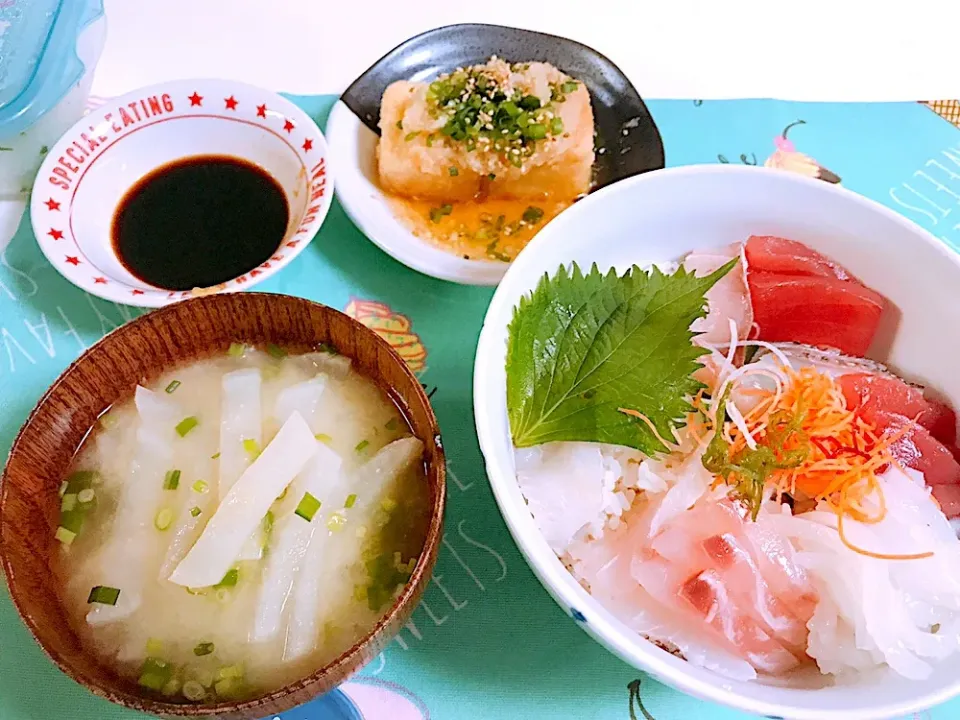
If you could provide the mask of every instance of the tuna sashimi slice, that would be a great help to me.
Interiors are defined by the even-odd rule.
[[[815,276],[833,278],[841,280],[856,280],[842,266],[799,242],[775,236],[751,236],[744,245],[748,266],[753,271],[774,273],[782,275]]]
[[[846,354],[862,356],[866,353],[877,330],[884,306],[884,298],[876,292],[857,283],[821,276],[789,276],[750,270],[748,277],[754,312],[754,321],[759,328],[759,339],[774,342],[786,341],[817,346],[833,347]]]
[[[960,466],[950,450],[932,436],[930,432],[909,418],[893,413],[877,410],[863,418],[874,423],[879,431],[888,436],[906,431],[890,448],[894,458],[901,465],[923,473],[925,482],[929,486],[960,484]]]
[[[870,414],[879,410],[898,414],[912,419],[928,430],[933,437],[949,446],[956,441],[956,417],[954,411],[948,406],[936,400],[924,397],[923,389],[909,385],[895,376],[869,373],[851,373],[840,376],[837,380],[845,397],[848,408],[861,408],[861,413]]]

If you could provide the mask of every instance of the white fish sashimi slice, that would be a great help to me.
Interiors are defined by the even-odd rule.
[[[175,428],[180,412],[176,403],[138,385],[135,395],[135,403],[138,413],[137,445],[127,480],[123,486],[109,541],[100,554],[101,571],[97,575],[101,585],[116,588],[121,591],[115,606],[97,604],[87,613],[87,622],[93,625],[108,623],[128,617],[141,605],[143,587],[146,580],[146,568],[139,555],[140,551],[149,540],[146,536],[155,532],[153,525],[156,513],[162,497],[165,472],[172,466]]]
[[[318,642],[320,606],[323,599],[320,591],[325,570],[323,559],[328,533],[323,529],[319,529],[308,539],[306,556],[293,586],[292,605],[287,625],[284,661],[291,661],[304,656],[316,648]],[[321,508],[342,508],[347,495],[348,477],[343,470],[341,458],[333,450],[321,444],[316,455],[297,479],[297,491],[310,492],[321,504]],[[293,514],[289,522],[304,521]],[[311,524],[315,525],[321,521],[318,515]]]
[[[275,540],[271,547],[259,592],[255,623],[251,638],[254,642],[263,642],[276,637],[281,630],[284,610],[299,573],[309,545],[320,522],[319,512],[310,522],[291,511],[276,522],[274,533]],[[320,502],[322,508],[330,503],[329,493],[324,493],[325,488],[333,484],[339,484],[342,462],[339,456],[321,443],[317,443],[315,454],[293,482],[290,489],[297,504],[307,491]]]
[[[261,383],[261,375],[259,369],[244,369],[225,374],[222,378],[222,386],[219,459],[219,497],[222,501],[235,483],[251,463],[250,453],[243,446],[244,440],[253,440],[259,448],[262,441]]]
[[[197,542],[169,578],[172,583],[188,587],[208,587],[217,584],[229,570],[239,555],[245,541],[255,531],[272,504],[314,455],[318,444],[305,421],[298,413],[294,413],[271,442],[236,482],[207,525]]]
[[[279,422],[284,423],[295,411],[300,413],[312,430],[316,432],[316,416],[321,397],[327,386],[327,375],[320,374],[312,379],[286,388],[279,393],[275,404],[274,415]]]

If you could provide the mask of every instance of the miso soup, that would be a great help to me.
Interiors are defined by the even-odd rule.
[[[234,343],[227,354],[181,367],[146,385],[104,414],[81,448],[63,485],[57,567],[63,601],[84,644],[119,674],[171,701],[203,703],[246,698],[272,691],[325,665],[369,633],[408,581],[423,548],[429,516],[429,500],[422,459],[423,443],[413,436],[401,413],[373,382],[358,373],[347,358],[326,352],[290,356],[273,345],[262,351]]]

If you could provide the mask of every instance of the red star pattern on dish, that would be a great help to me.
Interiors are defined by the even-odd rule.
[[[250,271],[250,277],[256,277],[260,275],[261,274],[260,270],[254,270]]]
[[[304,141],[302,148],[303,147],[304,152],[308,152],[312,149],[313,145],[312,139],[308,138]]]
[[[144,294],[144,291],[137,289],[133,289],[131,293],[131,294],[135,296]]]
[[[289,133],[295,128],[295,125],[288,119],[286,119],[283,128],[285,130]]]
[[[97,284],[107,284],[107,279],[103,277],[95,277],[94,279],[94,283]]]
[[[271,267],[270,263],[268,262],[263,262],[260,267],[263,269],[270,269]]]
[[[270,258],[270,259],[278,262],[283,260],[285,256],[281,255],[276,255]]]
[[[61,203],[56,201],[52,198],[51,198],[44,202],[50,211],[60,211]]]
[[[78,266],[81,262],[78,257],[72,256],[65,256],[65,262],[74,266]]]
[[[238,102],[232,94],[229,98],[224,98],[225,105],[225,109],[233,110],[237,109]]]
[[[259,117],[266,118],[267,106],[264,104],[257,106],[257,116]]]
[[[62,231],[51,228],[47,233],[54,241],[60,240],[64,238],[64,234]]]
[[[299,240],[294,240],[296,241],[291,241],[286,243],[286,247],[294,248],[299,244]]]
[[[195,91],[191,96],[187,96],[191,103],[191,107],[196,106],[202,106],[203,96],[201,96]]]

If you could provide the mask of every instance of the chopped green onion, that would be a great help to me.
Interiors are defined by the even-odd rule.
[[[448,204],[444,204],[444,205],[430,209],[429,216],[432,222],[437,223],[444,217],[449,216],[452,212],[452,205]]]
[[[388,512],[392,512],[396,509],[398,505],[396,501],[391,498],[387,497],[381,501],[381,506],[384,511]]]
[[[315,435],[315,439],[326,444],[328,444],[333,441],[331,436],[323,433],[319,433]]]
[[[357,494],[351,494],[347,496],[345,503],[345,508],[350,509],[355,505],[357,498]]]
[[[163,660],[149,656],[143,663],[138,685],[160,693],[171,679],[173,673],[173,669],[169,663]]]
[[[216,677],[217,681],[228,679],[239,679],[243,678],[243,669],[241,665],[222,666],[217,672]]]
[[[215,650],[215,644],[211,642],[202,642],[195,646],[193,651],[196,656],[200,657],[212,654]]]
[[[243,439],[242,444],[245,451],[251,456],[251,460],[255,460],[260,455],[261,451],[259,444],[255,439]]]
[[[416,138],[420,133],[418,132],[420,131],[412,131],[414,132],[407,133],[404,139],[406,141],[404,142],[409,142]]]
[[[181,471],[178,469],[167,471],[164,481],[164,490],[175,490],[178,488],[181,475]]]
[[[328,343],[324,342],[316,346],[318,351],[325,352],[329,354],[336,355],[340,354],[338,350],[332,345]]]
[[[395,127],[400,130],[402,130],[403,129],[402,120],[398,120],[395,124]]]
[[[574,81],[566,81],[561,86],[561,90],[565,93],[571,93],[575,91],[578,87],[578,83]]]
[[[459,175],[459,172],[457,168],[453,166],[448,167],[448,172],[451,177],[455,177]]]
[[[284,489],[281,493],[276,499],[276,501],[281,501],[285,499],[287,495],[289,490],[289,486],[284,488]]]
[[[540,222],[545,212],[540,208],[533,206],[528,206],[525,210],[522,216],[523,221],[529,224],[536,224]]]
[[[70,546],[76,537],[77,534],[63,527],[58,527],[55,533],[55,539],[66,546]]]
[[[435,136],[432,132],[426,137],[426,146],[428,147],[432,147],[433,145],[434,140]]]
[[[175,429],[180,437],[184,437],[196,427],[199,423],[198,419],[194,416],[191,416],[184,419],[176,425]]]
[[[217,589],[230,587],[234,587],[238,584],[239,578],[239,568],[235,567],[227,571],[227,572],[219,583],[214,587]]]
[[[236,679],[225,679],[215,683],[214,689],[219,698],[226,699],[235,695],[240,688],[240,681]]]
[[[65,480],[61,484],[59,491],[59,495],[62,499],[67,492],[69,486],[69,482]]]
[[[77,501],[82,504],[85,505],[92,503],[96,496],[94,489],[90,488],[85,488],[79,492],[76,496]]]
[[[78,495],[76,494],[67,494],[62,497],[61,502],[61,513],[68,513],[73,511],[77,507]]]
[[[166,394],[171,394],[176,391],[178,387],[183,383],[177,380],[173,380],[165,389]]]
[[[196,596],[202,596],[207,594],[208,590],[207,588],[197,588],[185,587],[186,592],[191,595]]]
[[[164,685],[160,692],[167,697],[171,697],[175,695],[179,692],[181,687],[178,679],[173,678]]]
[[[206,695],[206,689],[197,681],[191,680],[184,683],[182,690],[184,696],[187,700],[195,702],[203,700]]]
[[[269,536],[272,532],[274,525],[275,521],[275,517],[272,511],[267,511],[263,519],[262,523],[262,527],[264,534]]]
[[[161,531],[166,531],[172,523],[173,519],[173,511],[169,508],[163,508],[158,511],[155,517],[154,524],[157,530]]]
[[[76,471],[67,478],[67,487],[63,494],[72,493],[77,494],[82,490],[90,488],[97,482],[99,482],[99,474],[95,471]]]
[[[105,413],[98,419],[103,428],[108,429],[113,427],[116,425],[117,421],[116,417],[109,413]]]
[[[203,480],[198,480],[193,483],[192,488],[193,491],[199,494],[204,494],[208,491],[209,487],[207,482]]]
[[[545,125],[540,123],[531,123],[524,129],[523,134],[526,138],[536,140],[545,138],[547,133],[547,129]]]
[[[338,531],[346,524],[347,520],[345,516],[338,512],[334,512],[328,519],[327,524],[327,528],[332,531]]]
[[[242,357],[245,351],[245,345],[240,343],[232,342],[227,351],[228,356],[237,358]]]
[[[272,357],[279,360],[285,358],[287,355],[286,351],[277,345],[273,343],[268,343],[266,347],[267,353]]]
[[[385,424],[385,428],[390,431],[394,431],[398,428],[399,422],[396,418],[392,418]]]
[[[164,646],[161,640],[154,638],[148,638],[146,645],[146,651],[148,656],[158,656],[163,654]]]
[[[356,452],[361,452],[365,450],[369,445],[369,441],[365,439],[358,443],[355,447]]]
[[[116,605],[121,591],[119,589],[106,586],[94,586],[88,597],[88,604],[100,604],[112,606]]]
[[[201,515],[202,510],[198,507],[194,506],[189,511],[191,516],[195,518]]]
[[[210,459],[215,460],[220,458],[221,454],[222,453],[218,452],[213,455],[212,455]]]
[[[519,102],[519,106],[525,110],[535,110],[541,107],[541,103],[538,97],[533,95],[525,95]]]
[[[492,181],[496,179],[496,175],[493,173],[489,173],[487,176],[488,180]]]
[[[554,117],[551,121],[550,126],[550,130],[552,135],[557,135],[562,133],[564,129],[563,120],[559,117]]]
[[[308,492],[305,492],[294,513],[307,521],[311,522],[316,513],[321,508],[321,501]]]

